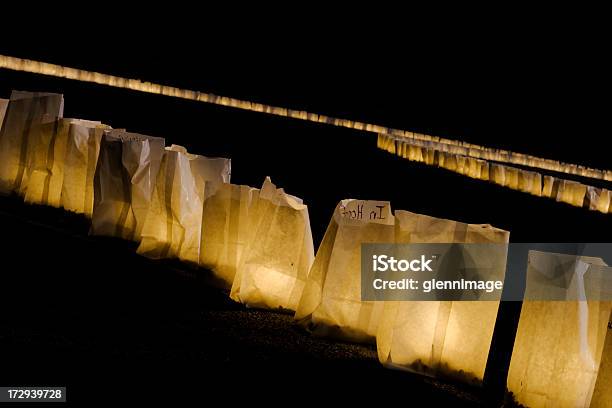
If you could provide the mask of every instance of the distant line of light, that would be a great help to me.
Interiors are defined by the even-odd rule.
[[[390,135],[379,134],[377,143],[377,147],[390,153],[414,162],[420,162],[428,165],[445,169],[471,178],[490,182],[506,188],[531,194],[540,197],[550,198],[577,207],[581,207],[604,213],[612,212],[610,206],[612,191],[605,188],[596,187],[575,181],[543,174],[537,171],[530,171],[515,167],[449,152],[443,152],[432,148],[419,145],[405,139],[399,140]]]
[[[279,107],[201,92],[110,75],[26,59],[0,55],[0,68],[58,77],[144,92],[175,97],[229,107],[320,123],[375,133],[390,135],[399,138],[409,139],[440,151],[450,152],[468,157],[536,168],[590,178],[612,181],[612,171],[596,169],[499,149],[490,148],[473,144],[392,128],[302,111]]]

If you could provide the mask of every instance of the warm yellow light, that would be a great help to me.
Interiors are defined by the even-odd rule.
[[[527,272],[527,287],[546,287],[540,276],[550,276],[554,273],[558,278],[545,289],[564,295],[567,300],[551,301],[527,300],[523,303],[509,370],[507,385],[519,403],[532,408],[547,407],[610,407],[612,401],[609,397],[611,383],[604,380],[610,378],[611,342],[608,335],[607,347],[604,347],[612,306],[611,301],[577,301],[574,293],[582,287],[588,291],[603,287],[605,276],[611,272],[599,258],[595,258],[530,251]],[[599,271],[584,274],[588,267]],[[603,357],[604,363],[599,367]]]
[[[490,163],[485,160],[464,156],[456,152],[461,150],[447,147],[442,150],[433,149],[414,146],[412,141],[408,142],[389,135],[379,134],[377,140],[378,148],[412,161],[423,162],[476,179],[485,180],[515,190],[537,196],[552,198],[560,202],[604,213],[610,212],[610,201],[612,197],[610,190],[590,186],[577,182],[540,174],[539,172],[531,171],[498,163]],[[557,162],[553,167],[556,171],[563,171],[563,165]],[[578,167],[571,165],[572,175]],[[436,145],[427,141],[428,146]]]
[[[248,237],[234,279],[230,295],[232,299],[252,307],[276,309],[296,310],[300,298],[314,258],[314,250],[307,206],[298,198],[285,193],[282,188],[277,188],[268,177],[259,192],[252,197],[252,207],[249,211]]]

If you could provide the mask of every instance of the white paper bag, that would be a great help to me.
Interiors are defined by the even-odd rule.
[[[591,402],[591,407],[612,408],[612,314],[611,314],[606,337],[602,354],[601,362],[593,396]]]
[[[561,179],[563,180],[559,180],[559,185],[556,197],[557,201],[566,203],[574,206],[581,207],[583,206],[587,190],[587,186],[575,181],[567,180]]]
[[[552,301],[548,300],[524,300],[522,308],[507,380],[508,387],[519,403],[531,407],[589,407],[597,378],[609,319],[612,308],[612,301],[579,301],[575,299],[588,298],[590,289],[602,287],[601,278],[612,272],[600,258],[585,257],[529,251],[527,273],[527,290],[541,293],[565,296],[567,300]],[[540,276],[551,277],[543,281]]]
[[[96,235],[114,236],[129,240],[139,241],[141,232],[150,206],[152,196],[163,155],[165,142],[163,138],[153,137],[121,131],[111,131],[104,135],[101,143],[99,157],[94,179],[94,201],[91,230],[91,234]]]
[[[437,161],[438,157],[437,156],[438,152],[436,150],[429,148],[427,148],[424,155],[424,162],[429,165],[437,165]]]
[[[500,164],[494,163],[490,163],[490,175],[489,179],[494,183],[502,186],[506,186],[506,167]]]
[[[377,335],[377,345],[379,360],[387,366],[405,369],[433,376],[448,376],[467,382],[477,382],[482,381],[484,374],[498,310],[499,302],[495,301],[386,301],[384,306]],[[404,211],[395,211],[396,225],[395,243],[508,243],[509,232],[486,225],[467,224]]]
[[[541,174],[536,172],[527,171],[520,169],[518,174],[519,178],[518,183],[518,189],[523,192],[538,196],[541,196],[542,190]]]
[[[8,99],[1,99],[0,97],[0,128],[1,130],[2,126],[8,105],[9,101]]]
[[[231,298],[250,307],[295,310],[302,293],[314,256],[313,242],[307,206],[300,199],[285,193],[283,189],[278,189],[267,177],[259,193],[255,195],[252,209],[249,213],[249,230],[248,245],[244,251],[232,285]]]
[[[508,166],[504,166],[505,173],[504,182],[504,186],[515,190],[519,190],[519,172],[520,170],[514,167]]]
[[[221,184],[217,191],[205,200],[203,213],[200,258],[200,266],[209,269],[221,281],[226,290],[231,288],[242,255],[247,244],[249,215],[253,200],[253,196],[258,190],[248,186],[229,184]]]
[[[488,161],[482,160],[481,166],[480,179],[483,180],[490,180],[490,165]]]
[[[459,155],[456,155],[457,165],[456,172],[463,175],[467,175],[469,171],[469,161],[467,157]]]
[[[542,194],[541,192],[542,197],[556,198],[559,186],[559,179],[552,176],[545,175],[543,178],[545,180],[543,181]]]
[[[457,171],[458,165],[457,160],[457,156],[451,153],[441,152],[439,166],[445,169],[452,171]]]
[[[5,115],[0,134],[0,193],[7,194],[20,191],[21,185],[25,174],[26,162],[29,140],[32,135],[40,130],[42,124],[52,122],[63,116],[63,96],[58,94],[24,92],[20,91],[13,91]]]
[[[352,341],[365,342],[373,342],[376,334],[380,311],[382,310],[382,302],[361,302],[361,243],[394,243],[394,220],[389,202],[350,199],[341,201],[337,206],[318,251],[296,313],[295,318],[317,335],[332,336]]]
[[[201,239],[203,204],[208,190],[212,195],[221,183],[229,182],[231,169],[229,159],[213,158],[190,154],[180,146],[173,145],[165,149],[150,206],[142,231],[140,244],[137,253],[154,259],[167,258],[176,258],[196,265],[199,260]]]
[[[38,131],[30,134],[24,176],[21,184],[20,193],[24,198],[24,202],[59,207],[61,203],[61,195],[64,176],[64,170],[66,151],[69,134],[70,124],[74,123],[86,127],[97,127],[102,126],[100,122],[63,118],[40,125]]]
[[[598,188],[590,186],[587,186],[587,193],[585,199],[586,200],[585,204],[588,204],[589,210],[599,211],[603,213],[608,213],[610,208],[610,202],[612,195],[610,190],[603,188]]]
[[[469,177],[476,179],[481,179],[482,167],[485,162],[482,160],[469,157],[468,159],[467,157],[468,165],[467,170],[465,174]]]
[[[70,123],[64,165],[64,174],[60,204],[66,210],[85,215],[90,218],[93,210],[94,192],[93,181],[102,137],[108,126],[103,125],[92,127],[77,123]]]

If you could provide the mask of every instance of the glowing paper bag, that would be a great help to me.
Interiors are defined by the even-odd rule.
[[[556,200],[562,202],[575,206],[579,207],[583,206],[587,190],[587,186],[578,182],[567,180],[560,180],[559,183],[558,191],[556,196]]]
[[[259,190],[246,186],[227,184],[221,184],[215,193],[205,200],[202,221],[200,261],[200,266],[211,270],[216,277],[221,280],[223,286],[227,289],[231,288],[244,248],[247,246],[249,214],[253,200],[253,195]]]
[[[542,190],[541,176],[540,173],[523,170],[519,168],[518,175],[518,189],[523,192],[533,194],[531,195],[541,196]]]
[[[377,345],[379,360],[386,365],[426,374],[448,376],[468,382],[482,382],[486,365],[499,305],[499,301],[386,301],[384,307],[377,336]],[[396,211],[396,243],[507,243],[509,239],[509,232],[486,225],[467,224],[403,211]],[[475,256],[474,261],[482,258]],[[505,257],[501,261],[505,264]]]
[[[38,131],[30,135],[24,176],[19,193],[24,196],[24,202],[31,203],[55,206],[60,207],[63,181],[66,150],[69,134],[70,124],[74,123],[87,127],[100,127],[100,122],[64,118],[39,125]]]
[[[481,170],[483,161],[478,159],[473,158],[469,157],[471,158],[467,158],[467,168],[465,173],[468,177],[478,179],[481,177]]]
[[[608,324],[608,328],[600,365],[596,384],[591,403],[591,407],[612,408],[612,314]]]
[[[481,181],[482,180],[489,180],[490,178],[490,166],[488,161],[482,160],[480,176]]]
[[[610,201],[612,196],[610,190],[588,186],[587,187],[587,193],[585,199],[585,206],[592,210],[599,211],[603,213],[608,213],[610,208]]]
[[[150,207],[141,234],[141,242],[136,252],[153,259],[168,258],[177,258],[195,264],[199,262],[201,238],[203,207],[207,189],[213,192],[222,182],[229,182],[230,174],[230,160],[223,158],[211,158],[187,153],[185,149],[179,146],[173,145],[164,151]]]
[[[6,112],[6,110],[8,106],[9,100],[5,99],[0,99],[0,129],[1,129],[4,119]]]
[[[244,251],[231,288],[231,298],[248,306],[275,309],[295,310],[302,293],[314,256],[314,251],[308,209],[301,199],[286,194],[283,189],[277,188],[267,177],[249,213],[249,232],[248,245]]]
[[[411,160],[412,156],[411,155],[411,150],[412,146],[411,146],[407,143],[399,141],[396,142],[398,147],[397,150],[397,155],[409,160]]]
[[[318,335],[332,336],[358,342],[372,342],[376,334],[382,302],[371,302],[361,301],[361,243],[394,243],[394,220],[389,202],[347,199],[342,201],[337,205],[315,259],[303,294],[294,317]]]
[[[504,166],[505,174],[504,182],[504,186],[505,186],[511,189],[518,190],[519,188],[519,172],[520,170],[516,168],[508,166]]]
[[[424,158],[424,162],[429,165],[433,165],[437,164],[436,161],[436,151],[433,149],[427,148],[425,151]]]
[[[559,187],[559,182],[560,180],[552,176],[544,175],[544,181],[541,196],[551,198],[556,198]]]
[[[396,144],[395,139],[389,136],[385,136],[385,141],[383,147],[387,152],[394,154],[396,153]]]
[[[489,178],[493,183],[504,186],[506,185],[506,173],[505,171],[506,167],[502,165],[494,163],[491,163],[490,168],[490,176]]]
[[[469,161],[467,157],[459,155],[456,156],[457,163],[457,167],[455,171],[460,174],[465,175],[467,175],[469,171]]]
[[[606,276],[612,279],[612,273],[600,258],[585,257],[530,251],[528,256],[527,277],[527,292],[542,293],[535,299],[567,299],[559,300],[524,300],[509,369],[507,385],[519,403],[531,407],[589,407],[597,378],[612,302],[595,300],[581,301],[576,299],[590,298],[605,285]]]
[[[457,171],[457,156],[451,153],[442,153],[443,160],[440,163],[440,167],[444,168],[451,171]]]
[[[203,200],[215,193],[223,184],[230,183],[231,175],[231,159],[225,158],[209,157],[188,153],[186,149],[179,145],[173,144],[165,149],[168,151],[175,151],[185,155],[189,158],[191,165],[194,169],[193,174],[197,184],[204,186]]]
[[[407,143],[401,141],[397,141],[397,144],[396,155],[400,157],[408,159],[408,147]]]
[[[93,183],[101,140],[105,130],[109,126],[102,125],[91,127],[78,123],[70,123],[64,163],[64,175],[60,203],[64,209],[91,217],[93,209],[94,193]]]
[[[18,91],[13,91],[5,115],[0,132],[0,193],[8,194],[12,192],[19,192],[25,174],[27,153],[29,140],[32,135],[40,130],[40,126],[46,123],[52,122],[63,116],[63,96],[59,94],[39,93],[34,93]]]
[[[402,145],[399,141],[396,145],[396,139],[388,135],[381,135],[380,144],[381,142],[381,149],[386,150],[388,153],[395,154],[399,152],[399,147]],[[398,147],[396,150],[396,146]]]
[[[408,148],[406,154],[407,155],[409,160],[413,161],[422,162],[424,161],[421,147],[413,145],[408,145]]]
[[[152,196],[164,149],[165,142],[163,138],[153,137],[122,131],[112,131],[106,133],[102,139],[94,181],[94,200],[91,229],[90,233],[94,235],[114,236],[129,240],[138,241],[150,206]]]
[[[384,148],[386,142],[386,139],[384,135],[380,133],[378,133],[377,136],[377,148],[381,149],[385,149]]]

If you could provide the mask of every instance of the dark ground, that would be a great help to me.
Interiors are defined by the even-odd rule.
[[[194,398],[207,401],[212,393],[234,402],[270,399],[286,404],[295,399],[318,405],[332,398],[340,402],[358,401],[375,395],[379,402],[420,400],[428,405],[475,405],[491,403],[486,391],[450,386],[409,374],[381,368],[372,349],[313,339],[292,325],[289,316],[243,309],[218,291],[206,286],[199,275],[167,263],[154,263],[135,255],[127,243],[86,237],[86,222],[56,210],[25,206],[9,198],[0,202],[1,247],[0,284],[0,384],[68,384],[70,400],[112,399],[114,394],[134,398]],[[232,182],[260,186],[266,176],[308,204],[316,246],[321,239],[336,203],[343,198],[390,200],[393,207],[473,223],[488,223],[509,230],[513,242],[609,242],[612,217],[535,197],[398,158],[376,149],[375,135],[206,105],[200,103],[0,70],[0,96],[7,97],[11,89],[63,92],[66,99],[65,116],[99,120],[118,128],[167,138],[167,143],[183,144],[194,153],[232,157]],[[520,90],[509,99],[499,95],[490,99],[468,95],[472,84],[459,77],[460,89],[435,88],[432,99],[410,102],[404,118],[401,111],[387,111],[384,103],[369,111],[356,101],[343,105],[353,94],[341,100],[318,95],[301,104],[298,95],[291,106],[401,127],[415,119],[423,131],[468,140],[471,128],[476,142],[607,168],[607,151],[552,137],[562,126],[552,120],[572,119],[535,98],[520,106]],[[487,372],[487,389],[499,397],[512,344],[519,304],[503,303]],[[198,69],[185,62],[186,76],[170,72],[163,78],[165,65],[147,69],[150,75],[127,75],[133,71],[112,58],[97,66],[93,58],[82,67],[132,76],[222,93],[195,83]],[[250,95],[269,103],[282,102],[282,86],[277,85],[268,100],[254,89]],[[417,95],[427,94],[430,81],[413,88]],[[257,81],[238,76],[234,87]],[[563,134],[584,137],[568,126]],[[54,62],[70,64],[58,56]],[[226,83],[231,83],[232,74],[227,74]]]

